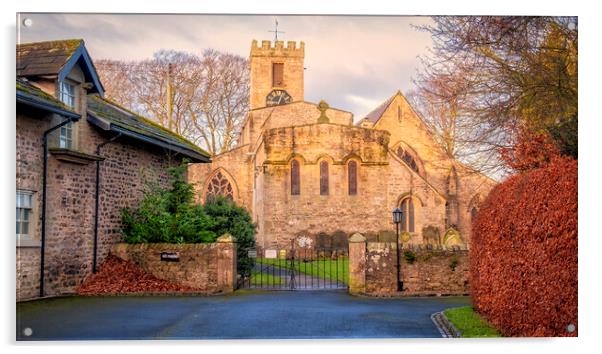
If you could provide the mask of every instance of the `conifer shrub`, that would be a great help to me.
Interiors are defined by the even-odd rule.
[[[170,188],[164,188],[154,185],[149,186],[138,206],[131,208],[125,208],[122,213],[122,232],[124,242],[132,244],[139,243],[213,243],[221,235],[228,233],[237,238],[239,273],[246,274],[250,269],[247,259],[244,255],[247,248],[254,247],[256,230],[250,215],[244,208],[237,205],[232,201],[222,196],[210,197],[204,205],[194,203],[194,187],[185,181],[186,164],[169,170],[171,181]]]
[[[506,336],[577,336],[577,330],[572,332],[567,328],[577,327],[577,286],[578,282],[577,263],[577,161],[569,157],[554,157],[548,164],[515,175],[495,187],[483,203],[473,224],[472,239],[470,253],[470,280],[472,297],[475,309]]]

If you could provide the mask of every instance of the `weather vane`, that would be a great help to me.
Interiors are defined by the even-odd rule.
[[[267,32],[271,32],[275,34],[275,41],[278,41],[278,33],[286,33],[283,31],[278,31],[278,22],[276,17],[275,20],[275,30],[273,31],[269,31]]]

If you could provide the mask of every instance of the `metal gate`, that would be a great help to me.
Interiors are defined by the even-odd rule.
[[[247,249],[246,256],[238,261],[244,263],[240,265],[237,286],[240,289],[291,290],[326,290],[347,289],[349,276],[348,267],[348,249],[324,249],[302,248],[296,249],[294,247],[290,249],[267,249],[263,250]]]

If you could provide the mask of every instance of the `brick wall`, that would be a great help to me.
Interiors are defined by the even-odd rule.
[[[235,288],[236,270],[236,245],[231,237],[219,237],[216,243],[206,244],[117,244],[112,247],[111,253],[124,260],[131,261],[142,267],[146,271],[158,278],[174,282],[197,289],[208,294],[233,292]],[[178,261],[161,261],[161,255],[164,251],[179,256]]]

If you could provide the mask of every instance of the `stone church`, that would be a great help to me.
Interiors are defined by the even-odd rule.
[[[250,109],[245,119],[237,147],[214,157],[210,164],[192,164],[189,170],[189,180],[196,185],[199,202],[218,194],[224,195],[247,208],[257,225],[257,247],[264,249],[290,246],[292,240],[300,237],[321,238],[361,233],[375,239],[394,236],[396,226],[392,220],[392,210],[398,207],[402,210],[401,236],[404,243],[470,247],[471,220],[478,213],[479,204],[496,182],[486,176],[472,170],[448,155],[438,144],[422,119],[412,108],[399,90],[365,117],[355,122],[353,113],[331,107],[324,101],[313,103],[304,100],[304,42],[262,41],[260,45],[254,39],[250,53]]]

